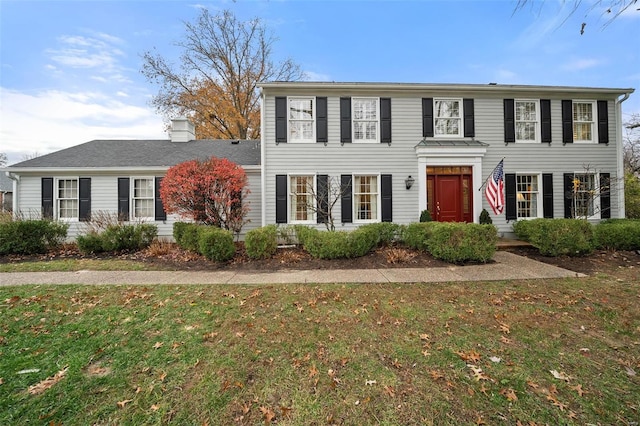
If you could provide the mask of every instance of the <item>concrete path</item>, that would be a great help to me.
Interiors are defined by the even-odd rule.
[[[198,271],[104,271],[0,273],[0,286],[32,284],[174,284],[261,284],[284,283],[389,283],[485,281],[574,277],[584,277],[585,275],[503,251],[496,251],[494,258],[495,263],[483,265],[454,266],[431,268],[403,268],[336,270],[285,270],[274,272]]]

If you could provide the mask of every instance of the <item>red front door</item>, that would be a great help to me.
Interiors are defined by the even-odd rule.
[[[471,175],[470,167],[459,167],[430,167],[427,172],[427,207],[431,214],[433,220],[444,222],[473,222],[472,210]]]

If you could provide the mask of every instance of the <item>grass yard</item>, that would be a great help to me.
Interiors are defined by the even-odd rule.
[[[145,425],[162,424],[191,425],[367,425],[492,425],[637,424],[640,411],[640,284],[602,274],[582,279],[534,281],[409,285],[129,286],[38,286],[0,287],[0,424],[56,425]]]

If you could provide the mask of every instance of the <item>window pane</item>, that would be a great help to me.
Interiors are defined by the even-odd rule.
[[[145,217],[151,217],[153,214],[153,200],[145,199],[135,199],[134,202],[134,216],[138,218]]]
[[[133,218],[148,218],[154,216],[154,180],[146,178],[133,179]]]
[[[460,106],[458,100],[435,100],[436,112],[436,117],[460,117]]]
[[[539,197],[538,186],[538,175],[517,175],[516,179],[517,201],[517,212],[518,218],[523,218],[538,217],[538,201]]]
[[[78,200],[59,200],[59,218],[78,218]]]
[[[377,185],[377,176],[355,176],[354,194],[356,211],[356,216],[357,220],[377,220],[378,216],[377,209],[378,202]]]
[[[313,119],[313,99],[290,99],[289,104],[289,119]]]
[[[302,221],[313,220],[313,215],[314,199],[312,191],[313,187],[313,176],[293,176],[290,181],[291,195],[290,193],[291,215],[291,220],[296,221]]]
[[[592,140],[592,123],[574,123],[574,140]]]

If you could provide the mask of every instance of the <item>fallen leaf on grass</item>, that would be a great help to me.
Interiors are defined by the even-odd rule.
[[[163,342],[156,342],[153,347],[154,349],[158,349],[163,346]]]
[[[508,389],[502,389],[500,392],[501,396],[502,395],[510,401],[516,401],[519,399],[518,398],[514,390],[510,388]]]
[[[496,363],[500,363],[501,362],[501,358],[493,356],[489,358],[492,362]]]
[[[501,332],[506,334],[510,334],[510,329],[509,325],[508,325],[504,323],[499,323]]]
[[[456,353],[460,358],[467,362],[478,362],[481,358],[481,354],[476,351],[472,350],[468,352],[458,351]]]
[[[317,375],[318,375],[318,371],[314,363],[309,369],[309,378],[311,378]]]
[[[260,410],[262,412],[264,419],[267,424],[272,422],[276,416],[272,409],[261,405]]]
[[[47,378],[43,380],[35,385],[30,386],[28,390],[29,394],[36,395],[42,393],[60,381],[65,375],[67,371],[68,367],[66,367],[59,371],[53,376]]]
[[[133,401],[132,399],[126,399],[128,400],[119,401],[117,402],[117,406],[120,408],[124,408],[126,405],[127,404]]]
[[[575,390],[578,394],[578,395],[582,397],[586,392],[582,389],[582,385],[580,384],[578,384],[575,386],[570,387],[570,389]]]
[[[628,376],[633,377],[637,375],[637,373],[631,368],[627,366],[626,368],[625,366],[626,373]]]
[[[550,372],[556,379],[561,380],[568,382],[569,382],[570,378],[570,376],[566,375],[567,374],[563,372],[559,372],[556,370],[550,370]]]
[[[153,411],[157,411],[160,407],[160,406],[156,404],[152,404],[154,405],[151,405],[150,409]]]
[[[387,386],[385,385],[384,387],[384,391],[388,396],[393,397],[395,396],[395,388],[394,390],[393,386]]]
[[[365,385],[371,386],[378,383],[377,382],[376,380],[366,380],[365,383]]]

